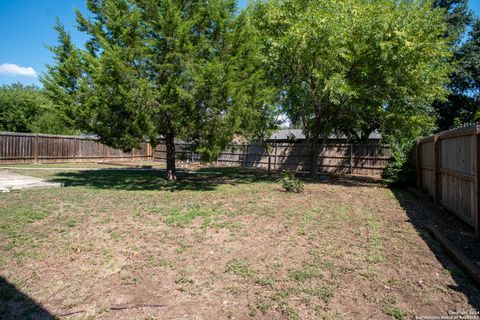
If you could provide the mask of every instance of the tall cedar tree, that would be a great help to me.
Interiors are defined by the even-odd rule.
[[[232,0],[210,0],[196,1],[174,0],[88,0],[89,18],[77,11],[79,30],[88,34],[90,38],[83,51],[70,46],[71,40],[62,28],[58,27],[60,44],[52,50],[56,55],[57,65],[49,68],[50,74],[45,79],[53,95],[66,96],[72,99],[70,103],[76,115],[75,119],[83,128],[98,134],[104,143],[127,150],[137,146],[142,139],[148,137],[153,145],[164,138],[167,154],[167,179],[175,180],[175,139],[191,140],[207,160],[215,158],[236,133],[251,136],[258,132],[264,132],[271,112],[269,101],[272,95],[260,67],[263,62],[262,51],[249,20],[243,13],[236,17],[236,3]],[[80,51],[80,58],[75,54],[70,61],[63,57]]]
[[[445,36],[446,28],[443,21],[443,11],[432,9],[432,2],[419,0],[381,0],[375,1],[353,0],[333,0],[315,1],[293,0],[272,0],[254,3],[251,12],[264,42],[268,65],[267,73],[269,78],[273,79],[280,93],[282,107],[293,123],[301,125],[308,141],[310,157],[309,173],[315,176],[321,145],[332,132],[343,133],[349,136],[358,135],[363,138],[376,129],[386,136],[395,132],[403,133],[429,122],[432,114],[431,102],[444,96],[446,92],[444,85],[448,79],[449,66],[447,60],[451,54]]]
[[[79,111],[79,107],[75,98],[76,93],[78,89],[78,81],[81,76],[82,71],[81,58],[81,52],[74,47],[70,35],[64,28],[60,21],[57,18],[55,26],[58,36],[59,46],[50,46],[49,48],[54,54],[55,65],[47,65],[47,74],[42,74],[40,80],[44,87],[45,94],[54,102],[57,109],[56,114],[60,117],[59,121],[69,126],[70,128],[75,127],[80,120]]]

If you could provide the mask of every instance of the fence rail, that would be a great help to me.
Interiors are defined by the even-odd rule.
[[[480,167],[480,124],[475,124],[466,127],[441,133],[421,139],[417,141],[417,181],[418,187],[426,191],[433,197],[435,205],[441,205],[475,228],[476,234],[480,236],[480,206],[479,199]]]
[[[122,160],[128,161],[139,160],[157,160],[164,161],[166,157],[166,149],[164,144],[160,144],[153,149],[148,143],[142,143],[140,148],[127,152],[112,148],[100,143],[97,139],[73,136],[0,132],[0,163],[24,163],[41,162],[45,163],[66,162],[85,162],[89,161]],[[260,168],[269,168],[273,170],[284,169],[307,171],[309,166],[308,147],[305,143],[271,143],[268,148],[255,144],[230,144],[220,155],[216,162],[221,165]],[[378,176],[382,174],[391,156],[391,150],[388,146],[374,145],[329,144],[322,149],[317,164],[319,172],[334,172]],[[191,144],[178,142],[176,146],[176,160],[185,160],[197,162],[201,161],[201,156],[196,152]]]
[[[101,143],[97,139],[73,136],[53,135],[20,133],[0,132],[0,163],[22,163],[41,162],[45,163],[60,162],[80,162],[110,160],[144,160],[151,159],[153,155],[153,148],[147,143],[142,143],[139,149],[135,149],[129,152],[124,152],[118,149],[112,148]]]
[[[259,168],[269,168],[273,170],[284,169],[303,171],[308,170],[309,161],[308,150],[308,146],[304,143],[270,143],[268,149],[260,145],[256,144],[241,145],[235,144],[227,146],[226,150],[222,152],[217,160],[218,164],[234,166],[252,167]],[[391,150],[389,146],[373,145],[330,144],[323,147],[318,160],[317,166],[319,172],[329,172],[359,174],[365,175],[378,176],[382,174],[391,156]],[[176,146],[176,153],[177,159],[192,161],[200,161],[200,155],[194,151],[192,145],[187,143],[178,143]],[[154,149],[154,156],[156,160],[166,161],[166,149],[165,145],[161,144]]]

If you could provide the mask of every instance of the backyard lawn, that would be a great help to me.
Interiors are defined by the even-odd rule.
[[[179,173],[179,181],[166,183],[163,171],[89,171],[61,170],[56,164],[57,170],[10,170],[17,173],[43,177],[66,184],[63,188],[27,190],[0,194],[0,314],[6,318],[157,319],[409,319],[415,316],[445,315],[450,311],[467,311],[480,308],[480,292],[421,226],[431,213],[430,205],[419,202],[407,192],[387,188],[377,180],[323,176],[316,181],[307,181],[303,193],[295,194],[283,192],[277,177],[261,171],[221,168],[205,168],[206,173]]]

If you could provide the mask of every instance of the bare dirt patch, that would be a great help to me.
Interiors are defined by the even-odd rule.
[[[480,292],[443,252],[441,248],[415,220],[415,200],[401,191],[389,189],[377,181],[326,177],[316,181],[308,181],[302,194],[284,193],[277,181],[278,177],[259,172],[214,168],[223,171],[223,175],[179,175],[180,180],[172,183],[165,182],[160,171],[106,171],[50,172],[47,179],[65,183],[65,188],[5,194],[0,194],[0,274],[9,285],[6,294],[0,285],[0,314],[15,316],[49,315],[74,318],[121,319],[153,318],[162,319],[273,319],[368,319],[406,319],[418,315],[444,315],[453,310],[480,309]],[[30,300],[17,298],[20,292]]]

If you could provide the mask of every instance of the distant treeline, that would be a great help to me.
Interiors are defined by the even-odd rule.
[[[71,134],[78,134],[78,130],[69,125],[63,115],[55,104],[44,92],[41,88],[34,86],[26,86],[18,83],[10,85],[4,85],[0,87],[0,131],[22,132],[29,133]]]

